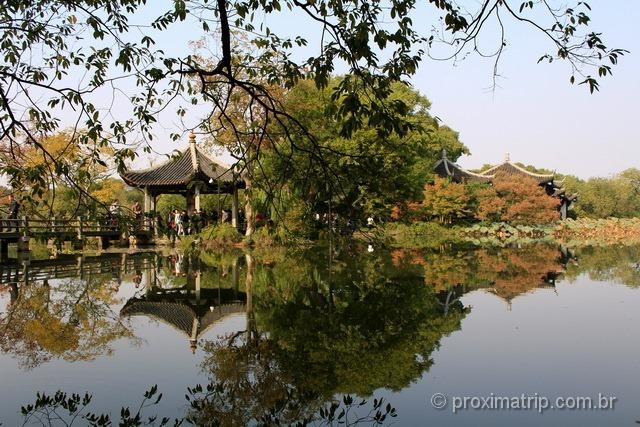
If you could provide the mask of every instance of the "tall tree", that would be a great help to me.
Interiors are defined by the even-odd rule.
[[[399,83],[393,86],[389,99],[403,102],[411,112],[405,117],[413,129],[401,137],[395,134],[381,135],[377,126],[367,126],[353,133],[349,139],[339,136],[339,123],[331,118],[330,111],[339,107],[339,103],[333,100],[329,90],[318,90],[309,80],[298,82],[284,97],[284,104],[294,117],[315,135],[325,161],[321,164],[310,162],[303,150],[311,151],[315,148],[301,135],[292,138],[299,150],[292,150],[285,141],[279,140],[265,161],[266,180],[276,180],[286,176],[286,189],[304,202],[316,212],[327,213],[330,209],[341,216],[362,220],[370,215],[387,217],[392,205],[422,198],[422,190],[431,173],[433,162],[444,148],[455,157],[468,150],[459,140],[457,133],[445,126],[441,126],[429,113],[430,103],[427,98],[408,86]],[[339,85],[343,78],[335,78],[332,84]]]

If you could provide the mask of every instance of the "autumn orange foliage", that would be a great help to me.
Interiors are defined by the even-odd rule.
[[[476,195],[478,204],[475,214],[476,218],[483,221],[503,221],[518,224],[544,224],[558,220],[558,212],[559,200],[546,194],[545,190],[532,178],[508,175],[498,175],[494,178],[492,186],[479,190]]]

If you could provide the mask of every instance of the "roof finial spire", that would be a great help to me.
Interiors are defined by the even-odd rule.
[[[510,155],[507,151],[505,154],[505,163],[508,162],[510,162]]]
[[[189,143],[191,144],[195,144],[196,140],[196,136],[192,129],[189,134]]]

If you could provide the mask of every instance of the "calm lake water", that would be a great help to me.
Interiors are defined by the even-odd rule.
[[[404,250],[368,252],[366,247],[302,250],[275,249],[245,253],[204,253],[197,257],[147,252],[2,263],[0,293],[0,422],[9,427],[23,423],[20,407],[35,400],[36,392],[90,392],[94,397],[90,410],[111,412],[117,420],[121,406],[138,407],[146,389],[156,384],[164,398],[145,414],[181,417],[188,413],[201,420],[216,417],[225,425],[252,424],[271,409],[279,408],[278,417],[286,423],[316,412],[323,405],[346,394],[364,397],[369,403],[352,411],[359,416],[369,411],[375,398],[385,398],[397,410],[393,425],[474,426],[556,426],[632,426],[640,419],[640,309],[640,246],[568,248],[532,245],[501,248],[450,248],[437,251]],[[201,410],[192,410],[184,395],[196,384],[218,385]],[[588,404],[585,398],[592,399],[592,409],[539,409],[543,406]]]

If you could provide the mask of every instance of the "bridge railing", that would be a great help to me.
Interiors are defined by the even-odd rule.
[[[0,222],[0,232],[17,232],[19,231],[21,227],[22,221],[21,219],[1,219]]]
[[[155,218],[145,217],[146,216],[141,216],[135,219],[131,222],[129,230],[134,232],[139,231],[143,231],[145,232],[154,230],[156,226],[156,222]]]
[[[155,222],[153,218],[142,217],[133,220],[124,218],[105,216],[106,217],[90,218],[78,217],[74,219],[59,219],[54,217],[50,219],[35,219],[24,217],[17,219],[0,219],[0,235],[7,234],[25,236],[46,235],[75,234],[78,238],[95,233],[118,234],[122,232],[128,232],[153,231]]]

